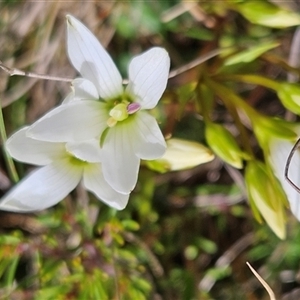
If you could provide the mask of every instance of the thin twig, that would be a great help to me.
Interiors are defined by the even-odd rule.
[[[6,66],[0,60],[0,68],[6,72],[11,76],[17,75],[18,76],[24,76],[32,78],[36,78],[40,79],[58,81],[68,82],[72,82],[73,80],[74,79],[61,77],[39,74],[38,74],[17,69],[18,68],[10,68]],[[174,77],[187,71],[216,56],[220,54],[224,49],[216,49],[202,56],[197,58],[189,63],[176,69],[171,71],[169,74],[169,79]],[[124,79],[122,84],[128,84],[128,79]]]
[[[246,262],[247,265],[255,276],[263,286],[269,295],[270,296],[270,300],[276,300],[275,295],[271,288],[270,287],[264,280],[255,270],[250,264],[249,262]]]
[[[183,66],[169,72],[169,79],[174,77],[191,69],[197,66],[214,57],[220,54],[225,50],[223,49],[215,49],[202,56],[199,57]]]
[[[4,120],[3,118],[3,114],[1,106],[1,98],[0,101],[0,143],[3,147],[2,151],[3,151],[4,158],[10,177],[11,180],[15,183],[16,183],[19,181],[19,177],[12,158],[9,154],[4,146],[7,139],[6,131],[5,126]]]
[[[74,79],[47,75],[39,74],[34,73],[20,70],[15,68],[10,68],[6,66],[0,60],[0,68],[6,72],[11,76],[17,75],[18,76],[24,76],[32,78],[36,78],[40,79],[57,81],[70,82],[74,81],[72,80]]]
[[[174,6],[162,13],[161,17],[161,21],[164,23],[167,23],[178,17],[184,13],[197,6],[199,4],[195,2],[190,2],[188,3],[180,3]]]

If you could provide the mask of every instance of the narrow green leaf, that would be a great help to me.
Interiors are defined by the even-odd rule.
[[[246,19],[247,19],[251,22],[257,24],[269,27],[276,28],[284,28],[292,26],[296,26],[300,24],[300,15],[298,14],[279,7],[266,1],[247,1],[234,6]]]
[[[227,66],[240,63],[248,63],[255,60],[257,58],[269,50],[279,46],[280,44],[272,41],[272,42],[265,43],[257,45],[238,53],[228,58],[225,62],[225,66]]]

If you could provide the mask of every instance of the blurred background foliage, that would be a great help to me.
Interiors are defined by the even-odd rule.
[[[108,50],[125,78],[130,58],[155,45],[165,47],[170,54],[172,65],[168,87],[155,112],[166,138],[173,137],[198,142],[210,148],[216,156],[214,160],[186,170],[172,171],[172,161],[145,162],[142,166],[137,186],[131,196],[128,206],[121,212],[113,211],[95,199],[80,186],[58,205],[46,211],[33,214],[0,213],[0,299],[181,299],[269,299],[268,295],[246,265],[248,260],[267,282],[279,299],[299,299],[300,230],[298,221],[290,213],[285,195],[273,173],[268,160],[270,139],[277,138],[295,141],[297,136],[290,128],[290,123],[298,121],[300,87],[298,83],[300,71],[299,39],[300,5],[299,1],[256,1],[238,0],[204,1],[56,1],[42,2],[5,0],[0,2],[0,59],[6,66],[44,74],[73,78],[77,75],[68,61],[65,46],[65,14],[70,13],[87,25]],[[0,96],[7,135],[32,122],[63,100],[70,88],[67,83],[12,76],[0,71]],[[3,156],[1,156],[0,188],[3,195],[13,184]],[[16,163],[18,173],[22,178],[32,167]]]

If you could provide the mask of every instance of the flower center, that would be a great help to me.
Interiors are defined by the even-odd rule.
[[[125,100],[118,101],[114,101],[113,108],[111,108],[109,112],[109,116],[110,116],[107,122],[108,127],[112,127],[116,125],[119,122],[121,122],[125,120],[131,115],[138,111],[141,107],[139,103],[133,102],[129,100],[125,99]]]
[[[81,167],[89,163],[87,161],[82,159],[73,153],[73,152],[66,148],[66,154],[70,164],[74,166],[79,166]]]
[[[69,160],[70,164],[74,165],[75,166],[79,166],[81,167],[87,164],[88,164],[88,162],[80,159],[80,158],[74,156],[73,154],[69,153],[68,152],[69,156]]]

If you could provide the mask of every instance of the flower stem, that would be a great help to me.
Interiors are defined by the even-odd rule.
[[[70,78],[68,78],[60,77],[34,73],[20,70],[15,68],[10,68],[6,66],[0,61],[0,69],[4,70],[6,72],[11,76],[17,75],[18,76],[23,76],[27,77],[36,78],[40,79],[58,81],[67,82],[71,82],[74,80]]]
[[[4,146],[5,143],[7,139],[4,121],[3,117],[2,106],[0,108],[0,139],[2,146],[3,144],[3,148],[2,150],[4,155],[4,159],[8,170],[9,175],[12,181],[15,183],[19,181],[19,177],[16,170],[14,163],[11,157],[6,150]],[[0,100],[0,105],[1,103],[1,98]]]
[[[240,132],[244,147],[248,154],[253,158],[253,154],[251,146],[249,143],[250,140],[246,130],[242,123],[239,114],[239,110],[243,110],[248,117],[252,122],[255,117],[258,117],[258,113],[250,106],[242,100],[239,96],[234,93],[229,89],[223,85],[216,82],[206,77],[205,80],[206,83],[223,102],[229,111],[233,118]]]
[[[279,83],[271,79],[267,78],[263,76],[249,74],[245,74],[241,75],[242,74],[234,75],[230,75],[222,75],[218,76],[219,79],[219,77],[223,80],[229,80],[245,82],[245,83],[263,86],[265,87],[276,91],[278,89],[279,85]]]

